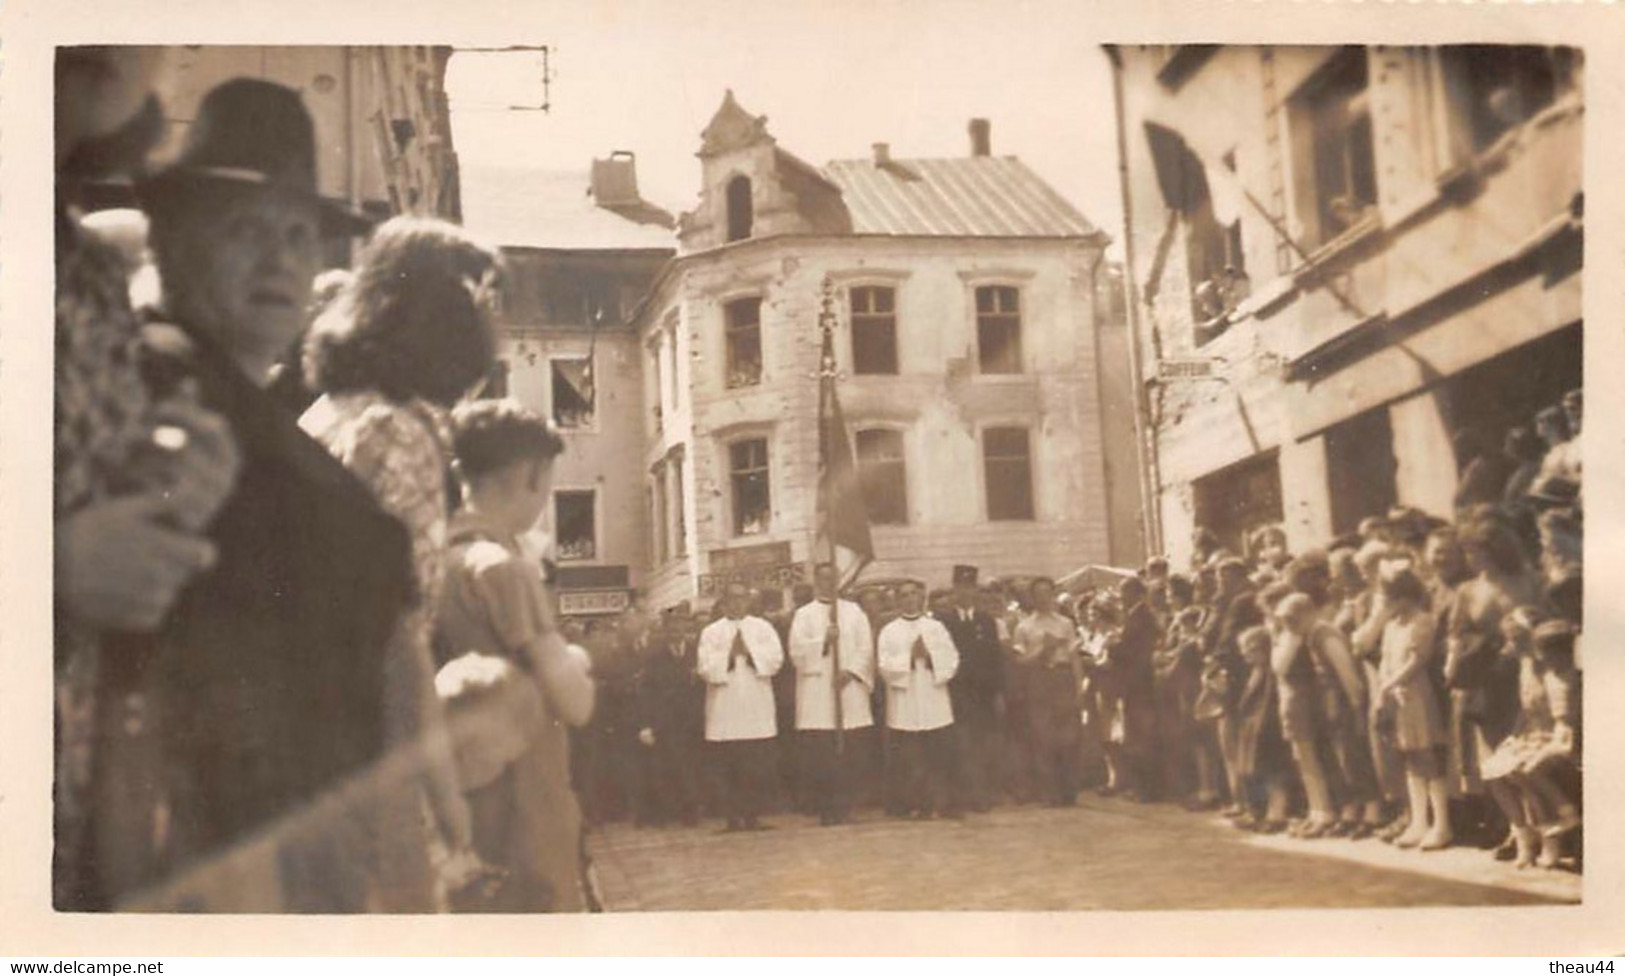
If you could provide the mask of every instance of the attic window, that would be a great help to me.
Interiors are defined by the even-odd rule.
[[[741,175],[733,178],[728,182],[726,191],[728,242],[748,239],[752,236],[753,214],[752,187],[749,178]]]

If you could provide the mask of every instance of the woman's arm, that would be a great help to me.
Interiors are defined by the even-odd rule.
[[[572,726],[581,727],[590,720],[595,702],[595,686],[588,670],[576,657],[568,652],[565,641],[557,631],[547,631],[532,638],[522,650],[532,672],[543,691],[549,706],[563,721]]]

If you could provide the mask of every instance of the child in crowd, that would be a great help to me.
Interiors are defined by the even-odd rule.
[[[571,788],[567,728],[584,726],[593,711],[594,689],[587,662],[567,648],[538,564],[523,556],[517,538],[537,521],[551,497],[552,460],[562,451],[563,441],[545,419],[512,401],[481,400],[462,406],[452,415],[455,468],[462,485],[462,509],[451,519],[447,573],[438,616],[437,647],[442,666],[436,685],[447,699],[462,784],[471,809],[475,848],[484,862],[508,871],[508,883],[489,911],[583,911],[586,905],[579,859],[581,815]]]

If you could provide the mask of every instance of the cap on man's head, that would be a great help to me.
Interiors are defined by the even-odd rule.
[[[978,583],[978,568],[972,565],[958,564],[953,567],[952,574],[952,582],[954,586],[970,586],[975,587]]]

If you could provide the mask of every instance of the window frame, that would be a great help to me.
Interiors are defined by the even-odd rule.
[[[976,353],[976,374],[980,376],[1019,376],[1027,374],[1025,331],[1026,288],[1022,284],[1005,280],[973,282],[971,289],[971,310],[973,322],[973,336]],[[984,345],[983,327],[990,320],[1012,320],[1014,326],[1015,366],[1013,370],[991,370],[987,368]],[[995,297],[994,306],[1000,305],[996,298],[1006,293],[1012,294],[1016,297],[1014,312],[997,306],[993,311],[982,312],[981,297],[986,291]]]
[[[894,282],[857,281],[847,285],[846,309],[848,322],[848,342],[852,376],[901,376],[901,345],[899,341],[899,290]],[[890,369],[860,369],[859,335],[862,330],[883,326],[889,329],[889,345]],[[876,299],[883,293],[890,297],[890,311],[875,311]],[[860,313],[856,304],[859,292],[869,297],[869,307]]]
[[[602,541],[600,537],[601,513],[601,495],[596,487],[578,487],[568,486],[554,488],[552,503],[553,545],[555,556],[559,563],[593,563],[602,561]],[[583,496],[589,496],[591,500],[591,538],[592,553],[586,556],[567,556],[563,534],[563,519],[560,504],[565,496]]]
[[[723,389],[730,392],[760,388],[765,383],[766,365],[765,346],[762,321],[762,309],[765,303],[764,295],[757,293],[745,293],[722,300],[723,374]],[[733,378],[736,372],[734,336],[749,331],[754,331],[756,350],[756,375],[752,382],[734,383]],[[755,305],[755,321],[748,326],[736,325],[733,320],[733,309],[753,301]]]
[[[1376,221],[1381,199],[1375,123],[1372,107],[1372,76],[1371,49],[1363,46],[1347,46],[1330,55],[1287,99],[1286,123],[1291,129],[1292,200],[1304,251],[1314,254]],[[1343,146],[1341,161],[1343,194],[1333,195],[1323,183],[1334,144]],[[1361,176],[1352,154],[1356,135],[1363,125],[1368,168],[1363,179],[1369,183],[1369,200],[1359,200]],[[1354,197],[1361,209],[1344,223],[1331,212],[1332,203],[1341,196]],[[1340,94],[1340,88],[1349,82],[1345,75],[1356,70],[1363,76],[1363,85],[1351,94]],[[1333,105],[1338,116],[1335,125],[1331,118]]]
[[[670,494],[666,502],[670,538],[667,546],[669,559],[685,559],[689,554],[689,535],[686,520],[686,487],[687,479],[684,473],[686,452],[681,444],[670,451],[664,461],[668,471],[667,481],[670,488]]]
[[[770,535],[773,528],[773,454],[770,435],[766,432],[751,432],[736,435],[723,442],[726,463],[728,488],[727,497],[728,507],[727,516],[730,536],[734,538],[747,538]],[[753,532],[744,531],[740,507],[740,478],[759,471],[765,479],[765,513],[761,528]],[[760,466],[743,469],[736,468],[734,454],[735,448],[753,442],[762,443],[763,457]]]
[[[566,426],[559,422],[557,407],[557,391],[554,371],[557,363],[566,361],[577,362],[590,362],[591,358],[584,353],[580,354],[566,353],[547,354],[548,369],[547,382],[548,416],[560,431],[566,433],[595,433],[599,430],[596,396],[586,423],[572,426]],[[596,375],[593,383],[596,388]]]
[[[1032,422],[1012,419],[988,422],[979,428],[978,435],[981,474],[983,485],[983,512],[989,522],[1027,523],[1040,521],[1039,510],[1037,464],[1037,450],[1034,436],[1037,426]],[[989,455],[989,433],[1019,429],[1025,436],[1026,485],[1026,516],[994,515],[993,483],[1006,483],[1005,478],[994,478],[989,468],[991,462],[1013,463],[1014,455],[994,458]]]
[[[869,422],[853,430],[852,440],[855,465],[869,523],[874,526],[903,527],[913,524],[913,515],[908,477],[909,457],[908,431],[903,427]],[[897,468],[897,503],[900,508],[900,518],[895,520],[882,520],[877,518],[870,504],[869,474],[862,448],[865,437],[879,434],[894,439],[897,451],[895,458],[885,459],[883,463]]]
[[[723,240],[728,243],[752,239],[755,235],[756,215],[754,205],[754,182],[748,174],[735,172],[723,182],[724,210]],[[743,234],[735,234],[738,228],[736,206],[739,201],[736,197],[736,187],[741,185],[746,189],[743,199],[745,205],[743,219]]]

